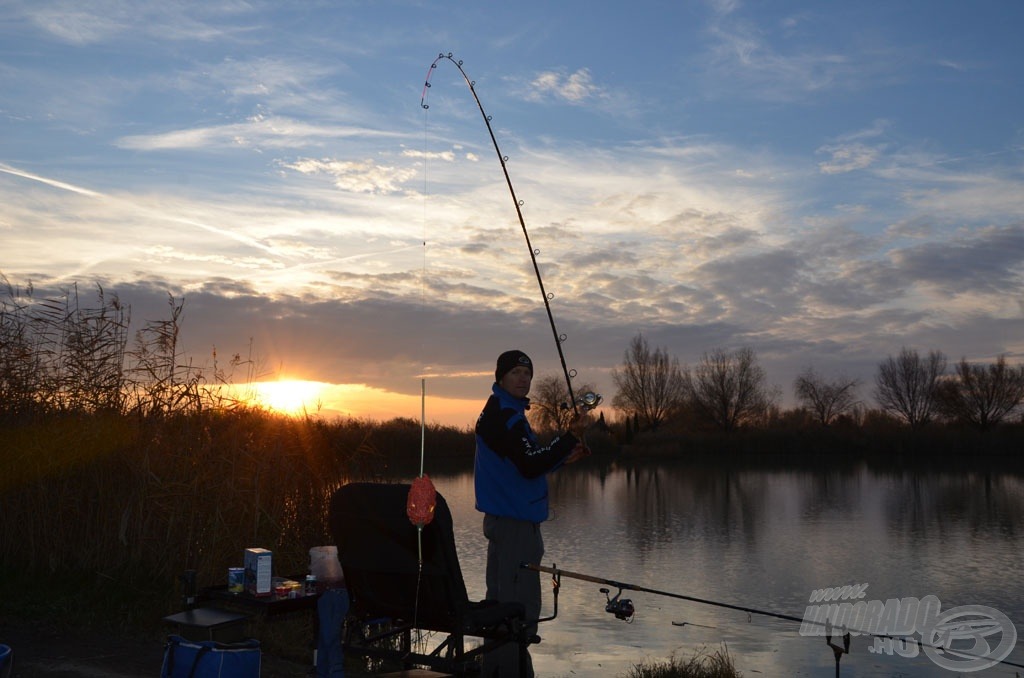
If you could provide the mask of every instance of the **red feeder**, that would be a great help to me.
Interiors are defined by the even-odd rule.
[[[413,480],[407,499],[407,515],[413,525],[420,527],[430,523],[433,519],[436,506],[436,490],[428,476],[425,474]]]

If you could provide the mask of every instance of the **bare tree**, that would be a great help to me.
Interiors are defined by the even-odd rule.
[[[678,359],[670,356],[664,348],[657,348],[652,351],[642,333],[638,333],[631,341],[630,346],[624,354],[623,370],[613,369],[612,377],[618,390],[612,401],[613,406],[627,414],[631,414],[641,419],[646,427],[655,428],[664,421],[668,414],[684,402],[686,394],[686,381],[680,369]]]
[[[918,428],[930,422],[935,413],[936,407],[937,384],[946,367],[947,359],[940,351],[931,351],[923,360],[916,350],[904,347],[896,358],[890,356],[880,364],[876,378],[875,398],[883,409],[901,418],[913,428]]]
[[[987,430],[1001,422],[1024,402],[1024,366],[1008,366],[1004,355],[999,355],[995,363],[987,365],[969,364],[965,357],[955,366],[955,375],[939,383],[939,408],[942,413],[951,418],[969,423],[983,430]]]
[[[829,381],[815,371],[811,366],[797,377],[794,383],[794,390],[799,401],[812,412],[822,426],[829,426],[840,416],[852,410],[857,401],[856,392],[860,381],[840,375]]]
[[[724,431],[730,431],[752,422],[766,414],[774,402],[767,383],[765,370],[757,364],[756,352],[747,347],[731,352],[719,349],[703,356],[691,375],[687,374],[687,389],[692,404],[696,413]]]
[[[552,432],[565,431],[574,416],[574,412],[569,401],[569,391],[564,379],[556,375],[545,375],[534,382],[531,389],[530,408],[530,418],[532,426],[539,432]],[[593,385],[584,383],[579,385],[574,385],[574,392],[580,394],[595,390]]]

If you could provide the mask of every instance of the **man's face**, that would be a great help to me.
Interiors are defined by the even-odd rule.
[[[516,366],[503,376],[499,384],[502,388],[514,396],[520,398],[525,398],[529,393],[532,380],[532,372],[528,367],[522,366]]]

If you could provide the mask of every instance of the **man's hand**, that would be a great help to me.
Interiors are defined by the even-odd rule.
[[[585,434],[596,422],[589,412],[585,411],[581,411],[569,422],[569,431],[578,439],[583,440]]]
[[[573,463],[591,455],[591,449],[581,442],[576,445],[566,459],[564,463],[568,464]]]

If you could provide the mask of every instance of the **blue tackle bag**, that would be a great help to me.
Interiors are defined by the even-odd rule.
[[[191,641],[176,635],[170,635],[166,643],[162,669],[160,674],[161,678],[256,678],[260,677],[261,659],[261,652],[259,640],[251,639],[235,643],[225,643],[214,641]]]

